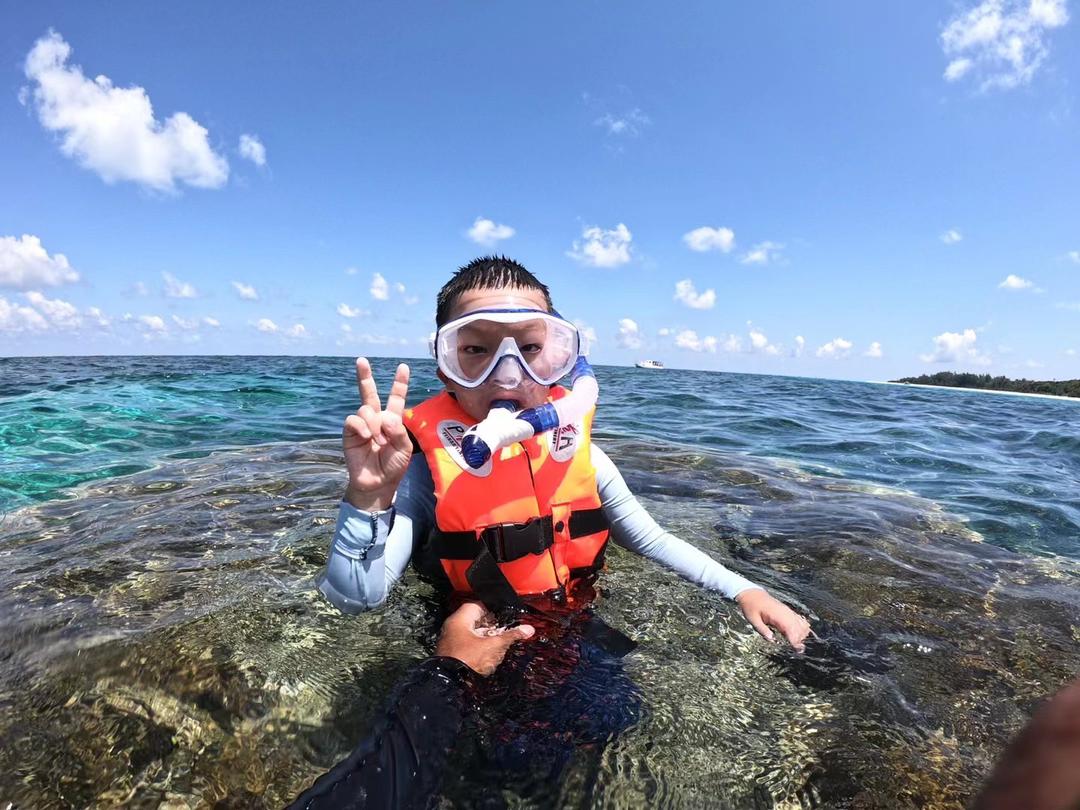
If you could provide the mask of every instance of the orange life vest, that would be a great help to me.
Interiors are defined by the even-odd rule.
[[[462,410],[454,398],[444,391],[405,413],[405,424],[423,451],[433,477],[436,500],[433,547],[454,590],[483,594],[475,575],[479,557],[490,554],[499,569],[493,576],[504,579],[520,597],[546,594],[573,598],[567,586],[572,580],[593,573],[600,567],[608,535],[608,524],[602,513],[590,451],[590,434],[594,408],[575,424],[566,425],[498,451],[480,470],[469,469],[460,452],[462,436],[476,421]],[[567,395],[566,389],[557,386],[550,389],[552,401]]]

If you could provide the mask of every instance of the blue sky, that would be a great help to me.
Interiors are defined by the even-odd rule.
[[[0,354],[304,354],[425,356],[436,292],[454,268],[485,252],[502,252],[521,261],[550,285],[558,308],[593,333],[593,360],[618,365],[653,356],[669,366],[875,380],[949,369],[1045,378],[1080,377],[1080,125],[1075,82],[1080,73],[1080,32],[1068,0],[956,2],[426,4],[141,4],[5,3],[0,43]]]

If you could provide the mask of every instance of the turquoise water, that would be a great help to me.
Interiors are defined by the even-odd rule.
[[[660,522],[807,612],[821,638],[801,657],[761,643],[726,604],[630,554],[612,552],[597,612],[640,642],[625,669],[644,694],[646,713],[637,726],[604,746],[583,746],[560,785],[504,784],[462,774],[444,787],[447,806],[799,806],[963,806],[1007,738],[1040,700],[1080,668],[1080,402],[858,383],[684,371],[599,368],[602,401],[595,430],[634,490]],[[342,617],[313,594],[344,481],[338,438],[343,417],[357,406],[352,361],[344,358],[225,357],[0,359],[0,798],[26,806],[279,805],[345,752],[403,667],[430,648],[438,604],[429,587],[409,576],[384,609],[361,617]],[[413,403],[438,389],[430,362],[414,362]],[[396,361],[379,360],[376,376],[386,386]]]
[[[634,369],[603,368],[599,434],[793,461],[821,475],[862,480],[911,491],[945,506],[991,542],[1008,548],[1080,556],[1080,402],[1000,396],[992,394],[781,377],[671,370],[651,376]],[[65,358],[0,360],[0,450],[5,458],[0,480],[0,511],[48,498],[71,497],[69,488],[84,482],[129,474],[175,460],[256,444],[330,438],[339,434],[342,416],[355,406],[356,392],[349,359],[280,357],[198,358]],[[415,374],[410,403],[430,394],[438,384],[430,361],[411,361]]]

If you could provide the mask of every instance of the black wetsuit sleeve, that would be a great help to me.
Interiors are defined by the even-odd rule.
[[[425,660],[411,671],[396,689],[386,712],[366,737],[349,756],[320,777],[289,806],[291,810],[344,810],[348,808],[424,808],[438,789],[447,757],[460,730],[465,712],[466,692],[473,673],[465,664],[453,658],[438,657]]]

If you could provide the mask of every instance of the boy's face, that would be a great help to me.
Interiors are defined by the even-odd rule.
[[[546,401],[549,391],[548,386],[540,385],[526,375],[522,375],[521,382],[512,390],[495,385],[490,379],[478,388],[464,388],[448,378],[439,370],[438,375],[448,390],[455,395],[458,403],[471,417],[479,421],[486,417],[494,400],[511,399],[517,401],[523,409],[539,406]],[[476,310],[526,308],[547,312],[547,304],[542,293],[532,289],[504,287],[470,290],[461,294],[450,311],[448,319],[453,320]]]

